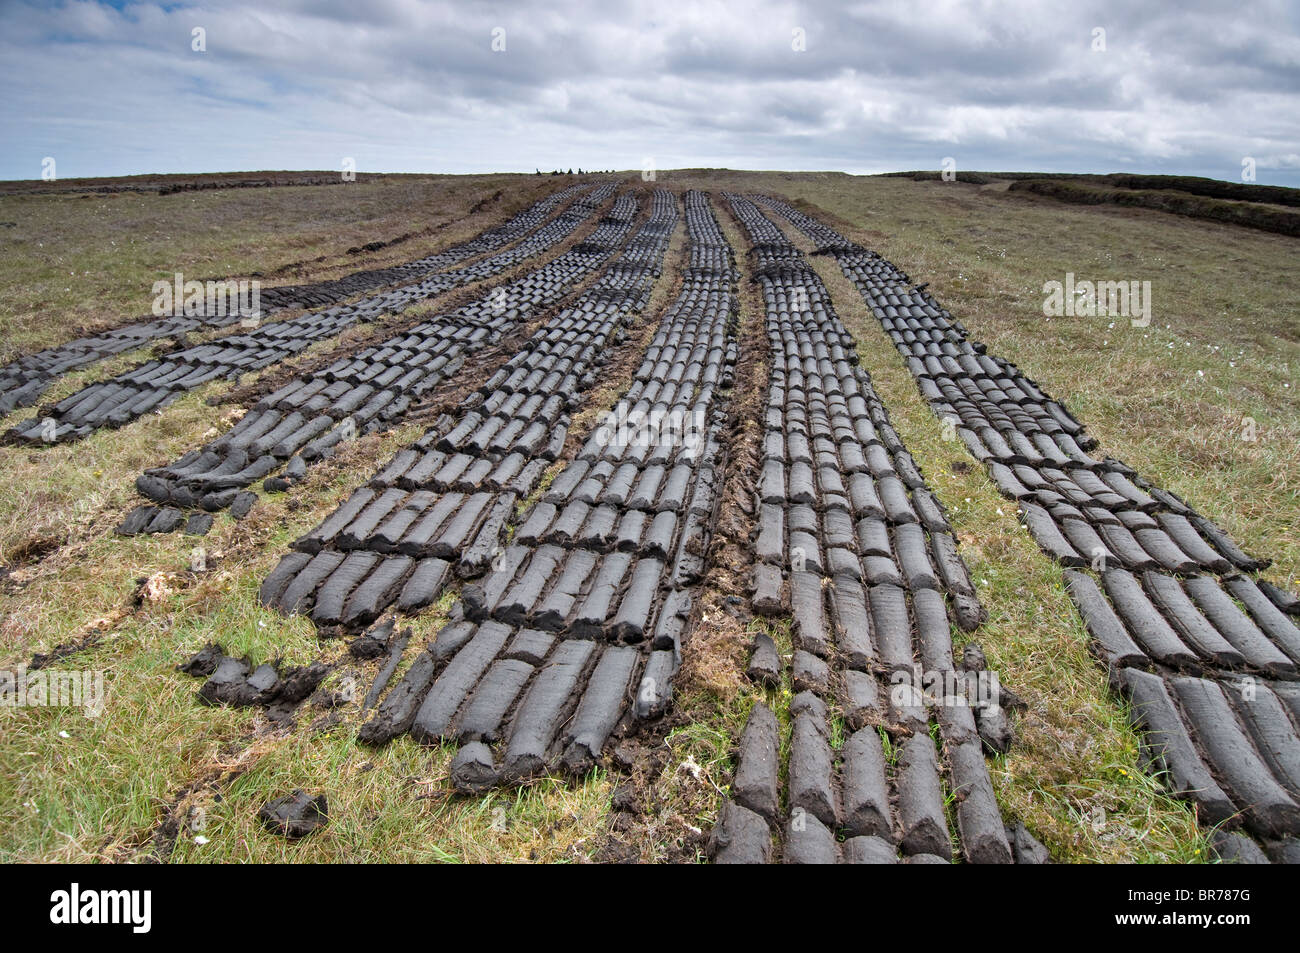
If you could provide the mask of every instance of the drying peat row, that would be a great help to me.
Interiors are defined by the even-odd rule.
[[[1300,862],[1300,714],[1300,599],[1256,576],[1268,563],[1245,554],[1220,528],[1173,493],[1151,484],[1117,459],[1093,456],[1097,444],[1069,412],[1007,360],[987,353],[948,312],[893,265],[783,202],[765,200],[837,261],[891,337],[935,413],[948,422],[1005,496],[1017,501],[1025,525],[1043,552],[1064,566],[1066,588],[1079,609],[1113,687],[1131,699],[1134,719],[1147,732],[1143,757],[1150,770],[1164,773],[1171,790],[1193,802],[1204,823],[1223,826],[1216,840],[1220,854],[1242,860]],[[1265,848],[1228,830],[1241,826],[1261,840]]]
[[[983,662],[959,671],[953,661],[949,613],[967,631],[977,628],[983,615],[944,512],[894,429],[818,276],[795,247],[751,201],[731,194],[730,207],[751,238],[755,279],[761,285],[771,362],[758,499],[753,605],[757,614],[790,618],[793,647],[791,671],[783,672],[776,645],[766,633],[756,636],[749,675],[773,688],[788,680],[793,686],[788,746],[772,709],[757,701],[741,737],[734,781],[710,841],[717,862],[769,862],[778,853],[786,863],[949,863],[956,852],[970,863],[1042,862],[1046,853],[1020,825],[1008,832],[1000,814],[986,767],[979,729],[991,733],[1006,715],[1000,707],[973,708]],[[954,692],[925,691],[921,672],[938,674]]]
[[[595,187],[520,243],[459,269],[433,274],[414,284],[387,291],[357,302],[260,325],[256,329],[191,346],[135,367],[110,380],[97,381],[11,429],[5,438],[34,445],[77,440],[104,426],[120,427],[148,412],[161,409],[184,393],[218,378],[233,379],[246,372],[257,372],[280,362],[359,323],[376,321],[386,314],[400,312],[463,285],[495,276],[563,241],[609,199],[615,187],[611,184]],[[536,226],[545,216],[529,216],[529,220]]]
[[[580,283],[594,275],[627,238],[636,212],[635,198],[625,192],[587,238],[532,272],[499,286],[460,308],[431,318],[376,345],[342,357],[321,369],[299,376],[264,398],[225,434],[170,465],[149,470],[137,479],[137,490],[155,503],[134,510],[117,530],[123,534],[169,532],[184,525],[189,533],[204,533],[211,525],[211,513],[230,507],[237,517],[257,499],[246,487],[261,479],[269,490],[283,490],[344,439],[397,423],[415,401],[456,372],[470,355],[559,304]]]
[[[591,187],[582,183],[554,193],[496,227],[487,230],[471,240],[438,253],[391,268],[360,271],[333,280],[309,285],[283,286],[263,290],[260,294],[261,317],[265,318],[278,311],[329,306],[387,284],[420,279],[509,244],[537,228],[560,208]],[[35,404],[58,377],[108,357],[130,351],[157,340],[182,336],[188,332],[225,328],[247,317],[233,311],[222,315],[172,316],[129,324],[22,357],[0,369],[0,414]]]
[[[377,744],[407,730],[420,741],[461,743],[452,768],[453,783],[464,792],[524,779],[562,762],[573,771],[589,767],[626,713],[635,686],[637,716],[661,714],[670,694],[691,583],[701,571],[702,539],[711,514],[714,472],[700,461],[711,456],[708,445],[620,441],[612,421],[596,431],[530,509],[502,548],[517,502],[532,492],[565,443],[569,408],[593,381],[592,372],[608,344],[650,297],[679,213],[672,193],[657,190],[650,218],[622,255],[581,299],[544,327],[482,387],[468,412],[452,426],[436,428],[412,448],[398,453],[375,481],[300,543],[316,554],[293,553],[267,578],[262,597],[286,611],[310,611],[318,624],[365,622],[396,597],[398,610],[411,612],[431,602],[454,575],[477,580],[464,584],[450,621],[421,653],[361,731],[361,740]],[[692,251],[681,297],[667,313],[625,400],[632,404],[706,413],[735,355],[729,340],[731,259],[703,196],[691,192],[685,202]],[[367,567],[369,585],[355,582],[355,565]]]

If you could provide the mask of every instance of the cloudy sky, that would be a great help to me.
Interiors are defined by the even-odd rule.
[[[1240,180],[1243,158],[1254,158],[1258,182],[1300,186],[1300,4],[1294,2],[1052,3],[1035,0],[828,3],[578,0],[549,4],[356,0],[161,3],[0,1],[0,58],[6,91],[0,99],[0,178],[38,178],[44,157],[55,158],[58,177],[264,169],[337,169],[350,156],[359,171],[468,171],[709,166],[866,172],[939,167],[950,156],[959,170],[1160,171]]]

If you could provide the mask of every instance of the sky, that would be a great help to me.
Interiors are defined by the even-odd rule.
[[[0,1],[0,179],[39,179],[48,157],[58,177],[280,169],[342,170],[349,159],[359,172],[459,172],[707,167],[872,172],[945,168],[993,171],[1143,172],[1200,175],[1241,182],[1245,162],[1259,183],[1300,186],[1300,2],[1041,2],[1037,0],[828,3],[578,0],[544,4],[383,0],[176,3]]]

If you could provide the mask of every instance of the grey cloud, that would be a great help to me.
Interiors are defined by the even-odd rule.
[[[523,3],[464,4],[410,0],[292,0],[271,7],[246,0],[185,4],[127,3],[123,9],[86,0],[9,6],[0,44],[10,88],[0,107],[0,176],[35,177],[44,155],[56,155],[61,176],[253,168],[337,168],[342,156],[356,156],[359,168],[388,171],[471,171],[581,166],[637,168],[648,155],[658,164],[869,171],[937,166],[949,154],[965,169],[1152,170],[1235,178],[1243,155],[1256,156],[1260,181],[1300,185],[1300,13],[1284,0],[1225,8],[1212,0],[1118,10],[1096,1],[1065,6],[1037,0],[829,5],[773,2],[688,4],[581,0],[545,8]],[[190,51],[190,29],[207,29],[208,52]],[[1092,29],[1106,29],[1106,52],[1091,52]],[[506,52],[490,50],[493,28],[505,29]],[[805,30],[806,51],[790,47],[794,28]]]

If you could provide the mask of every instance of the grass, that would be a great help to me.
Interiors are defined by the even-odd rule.
[[[450,752],[400,739],[378,750],[354,743],[363,714],[353,705],[334,727],[311,730],[319,711],[305,710],[295,731],[275,729],[259,713],[202,707],[193,698],[199,683],[172,668],[211,639],[256,660],[304,664],[322,654],[368,681],[381,664],[350,662],[339,643],[319,643],[309,623],[263,611],[255,589],[286,548],[421,428],[411,425],[356,440],[289,494],[267,494],[242,523],[220,514],[204,546],[209,570],[188,573],[194,540],[176,536],[121,539],[110,530],[135,503],[134,476],[208,439],[236,407],[207,405],[222,384],[128,425],[70,446],[0,451],[0,668],[90,635],[93,641],[57,667],[104,671],[109,705],[98,720],[63,708],[0,709],[0,861],[123,860],[147,856],[165,819],[185,819],[170,858],[180,861],[581,861],[605,857],[621,776],[597,771],[577,785],[544,779],[521,790],[468,799],[449,798],[444,781]],[[816,174],[659,173],[667,187],[771,191],[835,216],[832,223],[924,282],[990,350],[1011,359],[1073,409],[1108,452],[1191,501],[1254,552],[1277,561],[1267,577],[1295,588],[1300,577],[1300,382],[1300,316],[1293,239],[1137,209],[1065,205],[962,184]],[[1003,811],[1024,820],[1059,858],[1082,861],[1195,861],[1206,856],[1190,812],[1137,770],[1137,744],[1119,700],[1108,691],[1056,569],[1030,541],[1008,506],[959,444],[948,442],[886,337],[828,258],[814,259],[897,427],[950,513],[991,621],[976,635],[1002,681],[1029,701],[1012,753],[989,763]],[[415,257],[484,227],[456,224],[356,261],[345,249],[460,216],[490,189],[507,188],[496,218],[555,180],[503,177],[398,177],[337,188],[295,187],[156,194],[0,196],[7,254],[0,264],[0,328],[11,353],[68,339],[95,322],[112,323],[147,310],[147,292],[158,271],[265,272],[300,261],[313,277]],[[699,650],[713,652],[677,700],[678,719],[665,737],[644,739],[653,764],[630,839],[643,859],[697,860],[731,767],[731,749],[758,697],[788,721],[789,689],[761,693],[747,684],[732,636],[715,619]],[[1151,280],[1155,320],[1144,330],[1103,319],[1044,319],[1042,285],[1071,271],[1079,277]],[[331,824],[301,842],[286,842],[260,829],[256,808],[295,787],[327,793]],[[414,620],[409,658],[435,633],[450,600]],[[59,382],[54,398],[106,372],[108,361]],[[603,380],[596,406],[614,400],[618,388]],[[1257,423],[1257,441],[1240,439],[1247,416]],[[640,340],[654,312],[649,308],[631,331]],[[154,580],[138,606],[132,597],[141,578]],[[771,628],[782,652],[789,653],[788,631]],[[719,206],[722,227],[740,248],[733,224]]]

